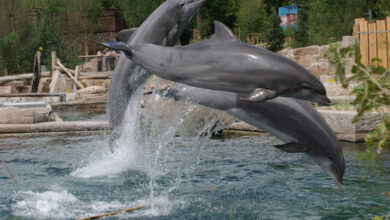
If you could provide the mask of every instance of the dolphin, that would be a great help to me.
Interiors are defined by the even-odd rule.
[[[126,45],[131,45],[143,43],[162,44],[169,46],[173,46],[185,30],[192,16],[205,0],[167,0],[156,9],[143,23],[138,29],[133,28],[125,30],[118,33],[117,40],[124,41]],[[114,129],[114,133],[111,139],[116,139],[115,134],[120,132],[116,130],[121,126],[128,103],[131,96],[136,90],[146,82],[150,75],[136,64],[121,53],[119,60],[112,77],[108,94],[107,107],[106,109],[110,126]]]
[[[178,99],[186,99],[192,102],[216,109],[224,111],[237,118],[269,133],[284,142],[285,144],[274,146],[284,152],[293,153],[307,153],[334,181],[338,186],[342,186],[343,182],[342,178],[345,171],[345,162],[343,153],[340,145],[333,131],[314,107],[307,101],[284,97],[279,97],[263,102],[247,102],[242,99],[242,94],[204,89],[182,85],[170,88],[161,93],[168,97]]]
[[[150,44],[134,44],[130,46],[120,42],[110,44],[114,49],[123,50],[129,58],[150,72],[166,79],[201,88],[239,93],[244,94],[241,98],[247,101],[254,102],[260,102],[280,96],[291,97],[312,101],[324,105],[329,105],[330,101],[326,95],[326,91],[322,83],[312,74],[302,66],[286,58],[267,50],[249,45],[238,40],[230,30],[221,22],[215,21],[215,35],[209,39],[192,44],[180,47],[166,47]]]

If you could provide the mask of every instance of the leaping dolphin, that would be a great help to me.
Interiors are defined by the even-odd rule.
[[[130,29],[122,31],[117,35],[117,40],[123,41],[128,45],[132,45],[142,43],[163,44],[164,43],[168,46],[173,46],[180,37],[188,24],[192,16],[205,0],[167,0],[156,9],[143,23],[138,29]],[[140,67],[135,63],[122,54],[112,77],[108,94],[107,107],[107,113],[110,126],[115,130],[112,139],[115,139],[115,134],[120,126],[124,118],[124,114],[128,105],[129,100],[134,91],[144,84],[151,75],[144,71],[139,71]]]
[[[307,70],[298,64],[286,58],[267,50],[249,45],[238,40],[230,30],[221,22],[215,21],[215,35],[209,39],[185,46],[172,48],[149,44],[141,44],[129,46],[119,42],[111,42],[110,47],[125,51],[129,58],[149,71],[163,78],[193,86],[208,89],[226,91],[245,94],[242,99],[253,102],[260,102],[280,96],[293,97],[316,102],[323,105],[329,105],[331,101],[327,98],[325,88],[319,80]]]
[[[283,151],[291,153],[308,153],[313,159],[335,182],[340,187],[343,183],[342,178],[345,171],[345,165],[344,156],[340,145],[334,133],[319,113],[309,102],[292,98],[280,97],[260,103],[248,102],[244,101],[241,94],[221,91],[217,91],[187,86],[176,86],[165,91],[165,96],[181,99],[185,99],[205,106],[224,111],[235,117],[269,133],[287,144],[274,146]]]

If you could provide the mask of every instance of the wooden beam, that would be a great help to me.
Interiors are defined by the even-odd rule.
[[[359,40],[360,38],[360,34],[358,32],[360,31],[359,26],[356,22],[353,26],[353,35],[355,39]]]
[[[75,73],[75,79],[78,80],[79,80],[80,67],[78,66],[76,66]],[[73,85],[73,92],[76,92],[77,90],[77,86],[75,85]]]
[[[41,76],[41,53],[42,52],[38,51],[36,53],[35,59],[36,57],[34,64],[35,68],[34,69],[34,75],[33,79],[31,83],[31,91],[32,93],[36,93],[38,90],[39,83]]]
[[[388,65],[388,69],[390,69],[390,32],[387,32],[387,46],[388,62],[387,60]],[[386,28],[387,26],[386,30],[389,31],[390,31],[390,16],[386,18]]]
[[[34,75],[33,73],[29,73],[27,74],[23,74],[15,75],[0,77],[0,85],[7,82],[15,80],[19,80],[32,79]]]
[[[385,68],[387,68],[388,64],[387,44],[386,33],[385,34],[386,28],[386,21],[384,20],[378,20],[376,21],[378,33],[377,34],[377,40],[378,54],[378,58],[381,59],[382,63],[380,64]]]
[[[52,51],[51,54],[52,63],[51,70],[51,75],[50,75],[51,77],[54,72],[56,68],[57,58],[56,51]]]
[[[377,43],[377,35],[376,31],[377,31],[376,23],[370,23],[368,24],[369,38],[369,63],[372,65],[377,65],[377,63],[372,63],[372,59],[377,58],[378,58]]]
[[[369,53],[368,34],[364,33],[363,32],[368,32],[368,22],[364,19],[360,19],[359,21],[358,19],[359,28],[360,32],[362,32],[360,35],[360,45],[361,57],[361,61],[363,65],[368,66],[369,64]]]
[[[55,86],[58,80],[61,73],[60,74],[59,70],[55,70],[54,73],[53,73],[51,78],[52,78],[51,82],[49,86],[49,93],[54,93],[55,91]]]
[[[80,76],[80,80],[89,79],[107,79],[111,78],[111,75],[113,74],[107,73],[97,73],[93,74],[84,74]]]
[[[57,64],[62,70],[63,71],[69,76],[77,87],[79,89],[83,89],[84,87],[78,80],[74,78],[74,77],[67,68],[65,68],[62,64],[58,58],[57,60]]]

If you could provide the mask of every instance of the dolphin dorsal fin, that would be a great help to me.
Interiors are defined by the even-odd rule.
[[[214,25],[215,29],[214,34],[214,38],[220,40],[238,40],[237,38],[228,27],[221,22],[217,21],[214,21]]]
[[[121,41],[127,43],[135,32],[136,32],[137,28],[129,28],[131,29],[126,29],[121,31],[117,33],[116,38],[117,41]]]

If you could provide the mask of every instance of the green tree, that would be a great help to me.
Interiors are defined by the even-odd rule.
[[[287,31],[291,37],[292,41],[292,47],[303,47],[308,45],[309,44],[308,37],[308,20],[309,14],[308,14],[310,9],[309,0],[297,0],[290,2],[298,7],[298,12],[297,27],[288,29]]]
[[[377,1],[377,2],[375,6],[375,8],[380,18],[382,18],[382,19],[387,16],[390,16],[390,0],[381,0]]]
[[[239,5],[239,9],[237,15],[238,21],[241,31],[241,38],[245,39],[249,33],[258,33],[262,34],[262,40],[264,40],[264,34],[267,29],[268,24],[267,23],[268,19],[268,15],[267,15],[265,2],[262,0],[250,0],[252,1],[241,0]]]
[[[111,1],[105,1],[105,6],[107,6],[111,3],[112,3],[111,7],[114,7],[119,10],[122,14],[126,24],[129,27],[137,27],[142,24],[142,23],[158,6],[164,2],[164,0],[115,0]]]
[[[74,0],[48,0],[44,1],[34,0],[2,0],[0,4],[0,68],[6,68],[11,73],[16,73],[32,71],[34,54],[40,47],[43,47],[43,59],[45,64],[50,64],[50,51],[55,50],[63,62],[68,65],[73,66],[78,62],[77,56],[81,51],[81,46],[83,42],[92,41],[93,34],[99,27],[97,20],[104,12],[101,1],[93,0],[86,0],[82,1]]]
[[[276,9],[272,9],[269,18],[269,22],[268,29],[265,36],[267,44],[267,48],[272,51],[278,51],[282,49],[285,41],[285,36],[283,31],[281,27],[280,26],[280,18],[276,11]]]
[[[213,21],[216,20],[220,21],[227,25],[228,27],[233,28],[236,22],[236,14],[238,10],[238,0],[211,0],[206,2],[200,9],[199,13],[200,13],[197,17],[196,22],[199,22],[197,28],[201,30],[202,36],[208,36],[213,34]]]
[[[339,41],[343,36],[352,34],[353,23],[355,18],[359,17],[363,17],[367,7],[367,2],[364,0],[329,0],[325,1],[321,0],[315,0],[310,3],[310,7],[308,25],[309,44],[327,44],[331,41]]]
[[[17,1],[13,0],[4,0],[0,2],[0,58],[2,68],[7,69],[7,71],[11,73],[24,71],[29,64],[28,59],[34,59],[30,56],[37,42],[37,39],[35,35],[36,31],[34,24],[34,18],[31,14],[32,5],[30,1],[24,0]]]

